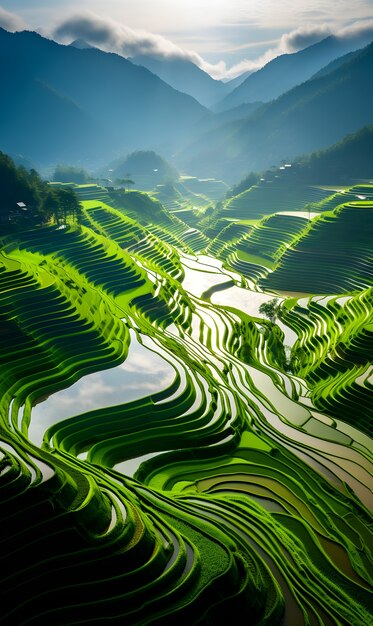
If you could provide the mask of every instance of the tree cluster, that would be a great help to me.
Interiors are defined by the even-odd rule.
[[[246,177],[227,191],[226,196],[227,199],[236,196],[245,191],[257,183],[260,177],[260,174],[252,172],[250,172]]]
[[[131,176],[146,175],[151,176],[159,182],[164,182],[173,183],[179,179],[179,174],[175,168],[171,165],[162,157],[153,151],[137,151],[128,155],[124,158],[120,158],[111,164],[112,174],[114,178],[131,178]]]
[[[5,232],[36,227],[53,221],[58,224],[71,220],[75,221],[79,219],[81,211],[79,200],[72,188],[52,188],[47,182],[42,180],[38,173],[33,168],[29,171],[22,166],[17,167],[12,159],[0,151],[0,222],[1,232]]]
[[[358,180],[370,179],[372,175],[373,131],[373,124],[364,127],[354,133],[348,135],[340,141],[328,148],[310,153],[299,157],[293,160],[291,169],[278,166],[274,166],[260,173],[252,172],[228,191],[226,195],[226,199],[232,198],[249,189],[262,178],[269,182],[274,182],[274,176],[289,185],[302,184],[328,184],[343,183]]]
[[[49,188],[48,193],[44,201],[44,207],[50,218],[52,218],[57,225],[64,224],[68,222],[79,222],[81,218],[82,212],[81,206],[77,196],[72,187],[67,187],[63,188]]]
[[[85,184],[92,180],[91,176],[85,169],[77,167],[62,164],[56,165],[55,171],[53,175],[53,181],[66,183],[67,182],[72,182],[78,184]]]
[[[259,313],[265,316],[269,319],[272,324],[275,324],[279,312],[281,308],[279,298],[275,298],[263,303],[259,307]]]
[[[124,191],[126,190],[126,186],[128,190],[129,188],[129,187],[135,184],[135,183],[136,182],[129,178],[119,178],[115,180],[115,182],[116,186],[123,187]]]
[[[298,178],[305,182],[328,183],[342,182],[354,179],[364,179],[371,178],[372,174],[373,130],[373,125],[369,125],[364,127],[355,133],[349,135],[339,142],[329,148],[312,153],[303,157],[297,161],[298,169]]]

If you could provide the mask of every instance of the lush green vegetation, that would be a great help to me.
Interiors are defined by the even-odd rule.
[[[58,182],[84,184],[90,181],[92,178],[88,172],[83,168],[81,168],[63,164],[60,164],[56,166],[52,179],[52,180]]]
[[[367,125],[372,124],[373,89],[369,78],[373,62],[373,43],[370,43],[351,59],[324,75],[312,77],[268,102],[243,119],[225,122],[216,128],[199,131],[184,148],[178,158],[189,172],[198,172],[200,176],[213,176],[235,184],[250,172],[261,172],[282,161],[291,163],[302,155],[325,149]],[[259,88],[250,102],[262,99]],[[254,80],[259,72],[254,72],[246,81]],[[287,77],[280,73],[281,78],[292,78],[292,71]],[[365,163],[362,171],[368,171]],[[268,63],[263,69],[270,68]],[[277,57],[273,63],[279,62]]]
[[[134,177],[141,176],[149,176],[158,181],[167,182],[172,182],[178,180],[179,175],[175,168],[168,163],[163,157],[153,151],[136,151],[123,158],[116,159],[113,163],[110,164],[109,169],[114,177],[122,177],[129,175]]]
[[[46,199],[48,195],[48,188],[35,170],[28,171],[22,166],[17,167],[12,159],[7,155],[0,151],[0,186],[1,190],[0,217],[2,227],[7,229],[11,228],[24,227],[26,223],[30,226],[40,223],[46,222],[49,218],[50,213],[46,204]]]
[[[1,189],[0,206],[0,222],[3,232],[22,230],[40,225],[46,224],[52,221],[59,225],[68,221],[79,221],[81,213],[80,204],[76,194],[71,186],[63,187],[50,187],[47,182],[43,181],[34,169],[28,171],[22,166],[17,167],[12,159],[7,155],[0,152],[0,185]]]
[[[359,201],[361,202],[343,204],[332,212],[325,212],[311,222],[280,258],[274,271],[264,281],[268,289],[312,293],[342,293],[370,287],[372,274],[372,249],[373,215],[371,202]]]
[[[10,626],[85,624],[143,626],[214,626],[238,621],[251,626],[369,626],[373,624],[372,491],[373,343],[372,290],[373,192],[372,171],[373,47],[366,29],[359,24],[297,52],[276,57],[260,70],[226,83],[214,80],[189,60],[165,59],[138,58],[167,81],[122,57],[79,42],[65,46],[31,31],[0,31],[1,83],[1,145],[15,160],[0,152],[0,494],[1,625]],[[103,42],[115,24],[84,17],[67,19],[54,35],[79,24]],[[118,46],[129,33],[116,31],[110,42]],[[298,41],[315,32],[293,31]],[[5,14],[5,23],[20,24],[14,15]],[[213,112],[205,109],[226,95]]]
[[[259,174],[251,172],[241,181],[232,187],[227,194],[227,198],[238,196],[258,184],[259,179],[267,184],[277,182],[273,178],[280,178],[282,184],[286,183],[287,187],[295,187],[306,184],[317,185],[334,183],[334,184],[367,180],[371,179],[371,155],[373,151],[373,125],[368,125],[358,131],[347,136],[343,140],[324,150],[320,150],[300,158],[296,158],[291,164],[291,168],[287,166],[275,167]]]
[[[347,194],[321,193],[320,216],[309,222],[306,216],[279,214],[267,203],[267,216],[250,219],[241,204],[241,220],[228,222],[230,201],[215,205],[211,213],[193,211],[195,226],[184,220],[182,190],[163,192],[171,205],[168,210],[157,197],[137,191],[125,192],[95,185],[41,185],[48,198],[72,194],[81,209],[78,222],[58,211],[55,220],[0,235],[0,368],[1,372],[0,509],[2,589],[2,624],[99,623],[208,625],[225,623],[235,615],[251,625],[365,626],[371,622],[371,482],[372,342],[371,238],[373,202],[366,200],[371,188],[351,188]],[[159,382],[147,361],[155,356],[169,374]],[[133,397],[128,375],[132,370],[146,375]],[[310,201],[309,186],[296,189],[303,207]],[[269,197],[259,184],[255,194],[264,207]],[[115,376],[121,377],[122,398],[116,396]],[[285,299],[282,290],[307,292]]]
[[[239,195],[256,185],[259,181],[274,184],[285,183],[287,187],[295,187],[306,184],[320,185],[334,183],[343,183],[347,180],[352,183],[364,179],[369,180],[372,174],[371,161],[371,155],[373,151],[373,126],[365,126],[358,131],[349,135],[334,145],[324,150],[320,150],[304,157],[295,159],[290,166],[274,167],[259,174],[252,172],[231,188],[227,193],[227,199]]]
[[[372,174],[371,165],[371,157],[373,150],[373,125],[369,125],[364,127],[355,133],[350,134],[341,141],[327,149],[318,151],[304,157],[295,161],[298,166],[298,176],[301,181],[308,181],[312,183],[319,183],[329,184],[331,180],[334,184],[346,181],[369,180]]]

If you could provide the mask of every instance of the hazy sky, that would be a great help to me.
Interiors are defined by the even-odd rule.
[[[267,0],[0,0],[0,24],[12,31],[26,27],[38,30],[61,41],[68,42],[80,36],[105,49],[112,49],[127,56],[146,51],[169,55],[185,55],[217,77],[233,76],[246,69],[259,66],[277,54],[294,51],[321,39],[331,33],[346,32],[350,29],[370,27],[373,36],[373,0]]]

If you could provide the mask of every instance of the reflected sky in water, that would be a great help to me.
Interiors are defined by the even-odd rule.
[[[252,316],[261,318],[264,316],[259,313],[259,308],[262,303],[272,300],[275,296],[275,294],[271,294],[253,291],[235,286],[226,289],[226,290],[214,293],[211,297],[211,303],[236,308]]]
[[[175,378],[175,371],[168,361],[162,357],[162,350],[148,337],[142,337],[143,345],[139,343],[134,332],[131,329],[131,342],[127,358],[121,365],[85,376],[68,388],[53,394],[32,409],[31,422],[29,429],[29,440],[40,446],[45,430],[59,421],[88,411],[124,403],[152,394],[168,387]],[[151,350],[157,349],[158,354]]]
[[[223,262],[207,255],[200,255],[193,259],[186,255],[181,255],[181,261],[185,272],[185,276],[182,282],[182,287],[189,293],[199,298],[206,291],[213,286],[221,284],[228,281],[233,278],[240,280],[241,277],[236,273],[222,268]]]

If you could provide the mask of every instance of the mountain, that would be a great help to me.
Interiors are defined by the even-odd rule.
[[[2,95],[0,103],[0,149],[11,154],[19,155],[38,164],[47,162],[55,159],[60,160],[75,161],[88,156],[91,151],[94,155],[97,149],[103,150],[105,144],[105,136],[102,130],[92,117],[73,100],[62,93],[46,82],[25,72],[15,70],[13,64],[4,64],[0,72],[1,77]]]
[[[247,71],[242,74],[241,74],[234,78],[226,82],[227,87],[229,87],[229,92],[231,92],[244,82],[244,80],[254,72],[252,71]]]
[[[136,175],[148,175],[156,172],[160,175],[167,177],[179,179],[179,173],[160,155],[152,151],[137,151],[118,159],[114,162],[110,164],[110,169],[113,173],[113,176],[119,177]]]
[[[345,39],[329,36],[321,41],[295,53],[281,55],[272,60],[259,70],[251,74],[219,103],[215,107],[215,111],[222,111],[247,102],[261,101],[268,102],[297,85],[302,83],[310,78],[317,72],[336,58],[363,47],[370,43],[371,38],[355,37]]]
[[[373,170],[371,160],[373,152],[373,125],[368,125],[351,134],[347,135],[344,139],[328,148],[295,159],[290,166],[280,165],[276,168],[272,168],[260,173],[252,172],[231,188],[227,194],[227,199],[238,195],[248,190],[260,180],[265,187],[269,182],[285,185],[290,188],[300,184],[318,185],[323,184],[358,184],[373,178]]]
[[[179,174],[175,168],[165,159],[154,151],[135,151],[125,156],[119,157],[104,167],[101,168],[95,173],[98,178],[108,177],[112,184],[116,185],[119,179],[133,179],[136,189],[149,190],[154,189],[157,185],[169,182],[176,182],[179,178]]]
[[[209,112],[196,123],[193,128],[194,135],[198,132],[204,133],[207,130],[219,127],[220,126],[225,123],[246,118],[263,105],[263,102],[255,102],[251,103],[246,103],[219,113]]]
[[[137,66],[118,55],[104,52],[94,48],[79,49],[74,46],[63,46],[30,31],[10,33],[0,28],[0,81],[2,96],[0,103],[0,149],[8,153],[25,155],[38,164],[66,161],[72,164],[84,163],[87,167],[104,163],[118,155],[137,149],[158,149],[169,155],[188,135],[190,127],[208,111],[194,99],[175,90],[145,68]]]
[[[78,49],[90,49],[95,47],[93,46],[87,42],[81,39],[77,39],[73,41],[69,44],[69,45]]]
[[[327,149],[315,152],[310,155],[301,158],[295,162],[298,180],[314,183],[326,183],[332,181],[333,183],[346,182],[358,182],[364,179],[369,179],[373,178],[373,167],[372,163],[373,147],[373,124],[360,128],[357,132],[347,135],[344,139]]]
[[[170,58],[158,58],[146,55],[139,55],[130,59],[134,64],[143,66],[158,76],[164,81],[179,91],[186,93],[193,97],[206,107],[209,107],[223,98],[233,87],[228,83],[213,79],[209,74],[201,69],[190,60],[168,57]]]
[[[345,63],[350,61],[361,52],[361,48],[348,53],[342,56],[338,57],[325,66],[320,70],[314,74],[311,78],[316,78],[327,75],[332,72]]]
[[[223,178],[226,182],[236,182],[250,171],[261,171],[285,159],[293,159],[299,155],[328,147],[364,126],[373,122],[373,85],[370,79],[373,67],[373,44],[370,44],[351,60],[324,76],[312,79],[292,89],[273,101],[262,106],[246,119],[230,122],[201,135],[191,142],[186,149],[178,154],[178,162],[191,173],[198,171],[200,176],[211,176]]]

